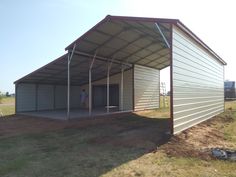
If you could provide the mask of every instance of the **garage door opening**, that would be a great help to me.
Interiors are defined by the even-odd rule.
[[[94,84],[92,93],[93,103],[93,108],[105,108],[107,105],[107,85],[95,85]],[[118,110],[119,106],[119,85],[117,84],[112,84],[114,85],[109,85],[109,106],[114,110]]]

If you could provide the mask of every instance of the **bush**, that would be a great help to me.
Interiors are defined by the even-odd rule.
[[[0,103],[1,103],[3,96],[1,92],[0,93]]]

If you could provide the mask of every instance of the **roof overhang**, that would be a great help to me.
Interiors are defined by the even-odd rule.
[[[172,42],[171,35],[172,29],[172,25],[175,25],[187,34],[192,38],[220,62],[221,64],[226,65],[226,62],[222,59],[199,38],[182,23],[176,19],[169,19],[151,18],[135,17],[113,16],[108,15],[101,21],[87,32],[72,43],[67,47],[68,53],[20,79],[14,82],[17,83],[28,83],[51,84],[67,84],[68,56],[72,53],[73,47],[75,47],[71,64],[70,63],[71,81],[71,85],[82,85],[88,83],[88,70],[93,58],[95,57],[92,80],[98,80],[106,77],[108,63],[112,61],[113,63],[109,74],[113,75],[120,72],[122,66],[126,66],[126,70],[130,69],[135,64],[141,65],[161,70],[162,69],[170,65],[171,53],[170,46]]]
[[[96,31],[103,28],[110,23],[119,24],[120,27],[124,26],[126,28],[130,28],[134,27],[138,29],[145,29],[141,27],[146,27],[146,30],[150,30],[153,32],[158,32],[154,29],[155,23],[161,24],[164,31],[167,29],[166,26],[175,25],[187,34],[192,38],[206,50],[215,58],[221,63],[224,65],[228,64],[218,55],[208,46],[197,36],[178,19],[173,19],[153,18],[136,17],[120,16],[115,16],[107,15],[103,20],[98,23],[83,35],[73,42],[67,47],[66,46],[66,50],[70,50],[72,49],[75,42],[78,46],[84,44],[87,38],[87,37],[94,33]],[[109,34],[103,33],[104,35],[109,36]],[[166,34],[168,39],[169,35],[170,34]],[[162,39],[158,38],[159,40],[163,41]],[[90,51],[93,52],[95,51]]]

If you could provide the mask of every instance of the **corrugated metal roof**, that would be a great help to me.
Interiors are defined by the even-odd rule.
[[[65,48],[71,53],[74,44],[76,44],[75,52],[71,64],[71,85],[80,85],[88,83],[88,70],[93,56],[96,52],[96,59],[93,68],[93,80],[101,79],[106,77],[107,67],[106,62],[112,59],[117,62],[112,63],[111,75],[120,72],[121,67],[121,63],[126,64],[137,64],[158,69],[162,69],[170,65],[171,52],[164,41],[162,36],[156,27],[157,22],[161,30],[169,43],[171,44],[171,25],[175,25],[185,32],[214,56],[219,61],[223,64],[226,64],[217,54],[204,43],[193,33],[177,19],[167,19],[153,18],[110,16],[108,15],[100,22],[79,38]],[[25,82],[23,83],[66,84],[67,82],[67,63],[68,53],[41,68],[18,80],[15,83]]]
[[[112,36],[117,37],[115,34],[119,32],[119,29],[121,32],[122,27],[133,28],[137,30],[142,33],[150,34],[150,37],[156,37],[155,34],[157,31],[154,26],[155,22],[156,23],[162,24],[162,29],[166,32],[165,30],[169,31],[169,27],[172,23],[173,24],[177,26],[191,37],[204,48],[223,64],[226,65],[226,62],[218,55],[208,46],[178,19],[173,19],[153,18],[137,17],[117,16],[112,16],[108,15],[101,21],[92,28],[87,32],[72,43],[67,47],[66,46],[66,50],[70,50],[73,46],[74,42],[80,45],[85,42],[86,38],[92,34],[96,31],[105,28],[104,34],[105,36],[110,35],[114,35]],[[161,43],[164,40],[160,40]],[[92,49],[90,52],[94,52]],[[166,35],[169,36],[168,32]],[[115,33],[110,33],[111,31]],[[157,40],[161,38],[156,39]]]
[[[14,82],[17,83],[30,83],[51,84],[66,85],[67,83],[67,68],[68,54],[66,54],[53,61],[33,72],[18,80]],[[82,85],[88,83],[88,72],[91,61],[92,61],[92,57],[86,56],[88,55],[79,54],[75,54],[71,62],[70,67],[71,85]],[[92,79],[93,81],[101,79],[106,77],[107,75],[107,69],[108,63],[105,61],[100,59],[96,59],[93,66],[92,75]],[[113,62],[113,63],[111,67],[110,75],[113,75],[119,73],[121,69],[121,65],[119,63]],[[131,68],[126,65],[126,70],[130,69]]]

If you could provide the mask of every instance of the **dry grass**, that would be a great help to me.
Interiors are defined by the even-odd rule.
[[[6,116],[10,115],[15,114],[15,107],[14,102],[15,104],[15,98],[13,97],[5,97],[1,100],[0,107],[0,117],[2,113],[4,115],[2,116]]]
[[[164,118],[158,119],[159,115],[166,115],[160,117],[168,117],[166,110],[145,111],[134,114],[129,114],[115,118],[106,118],[97,120],[80,122],[78,121],[65,122],[57,121],[51,121],[43,119],[22,118],[2,119],[0,123],[0,176],[25,176],[55,177],[74,176],[125,176],[181,176],[236,176],[236,162],[221,161],[214,159],[209,155],[209,148],[216,147],[236,148],[235,130],[236,124],[236,114],[233,110],[236,106],[233,102],[227,102],[226,107],[231,109],[227,109],[227,112],[181,133],[171,138],[167,144],[162,139],[167,137],[163,133],[168,125],[168,119]]]
[[[14,104],[15,102],[15,97],[3,97],[0,104]]]

